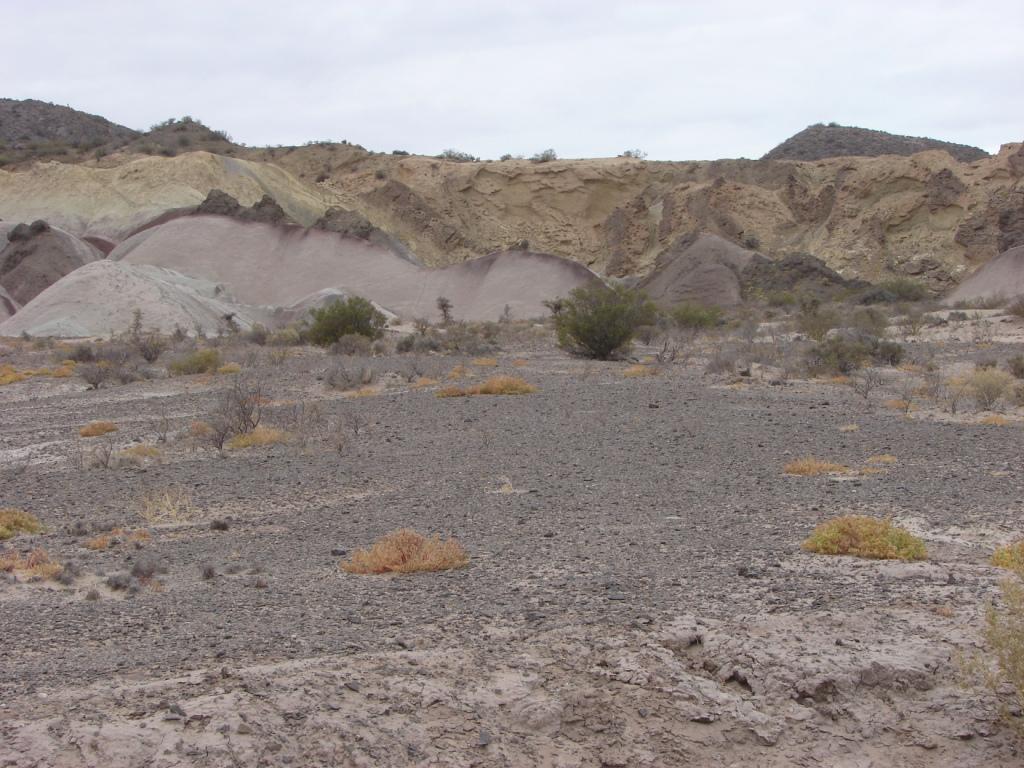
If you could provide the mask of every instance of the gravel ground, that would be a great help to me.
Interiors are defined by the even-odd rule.
[[[978,651],[985,603],[998,596],[999,573],[986,563],[994,545],[1016,538],[1023,500],[1021,417],[1004,426],[981,426],[975,413],[952,421],[923,409],[909,418],[879,405],[869,408],[848,387],[799,380],[780,384],[704,377],[698,364],[676,364],[656,376],[626,378],[623,363],[584,363],[547,350],[499,354],[498,368],[467,367],[474,381],[496,372],[521,376],[540,388],[534,395],[442,399],[391,378],[378,394],[354,398],[328,390],[320,379],[331,360],[309,352],[247,372],[262,379],[271,424],[298,402],[319,404],[325,423],[306,443],[220,452],[178,436],[211,409],[230,376],[161,379],[87,392],[77,379],[34,379],[0,388],[0,505],[34,512],[48,531],[5,543],[24,553],[38,546],[81,570],[71,583],[0,581],[0,765],[550,765],[1019,765],[1022,758],[994,693],[961,685],[960,657]],[[822,557],[801,552],[799,544],[818,522],[845,512],[892,516],[927,539],[930,560],[913,564]],[[346,555],[399,527],[458,537],[473,558],[465,570],[401,577],[350,576],[337,567]],[[82,469],[80,459],[78,427],[95,418],[114,421],[116,447],[157,439],[161,417],[171,426],[162,458],[116,469]],[[170,487],[187,491],[195,507],[192,520],[154,525],[138,515],[142,496]],[[879,453],[897,457],[876,474],[787,477],[783,464],[808,454],[859,469]],[[108,527],[147,528],[151,538],[92,552],[84,542]],[[136,569],[156,574],[129,590],[111,590],[106,579]],[[461,361],[431,358],[439,374]],[[966,352],[951,345],[942,352],[951,359]]]

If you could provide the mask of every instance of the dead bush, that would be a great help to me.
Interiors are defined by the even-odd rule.
[[[428,538],[410,529],[401,529],[383,537],[370,548],[356,551],[349,560],[341,563],[341,569],[347,573],[376,575],[390,573],[434,572],[468,566],[469,558],[464,548],[454,539],[443,540],[437,535]]]
[[[1013,377],[1004,371],[993,368],[987,368],[974,371],[967,379],[967,383],[979,409],[984,410],[990,410],[994,408],[1013,383]]]

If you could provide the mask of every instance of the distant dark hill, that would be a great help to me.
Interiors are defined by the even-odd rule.
[[[972,162],[988,156],[987,152],[975,147],[932,139],[895,135],[880,131],[855,127],[841,126],[833,123],[812,125],[789,138],[764,155],[762,159],[773,160],[800,160],[809,161],[833,157],[852,156],[910,155],[927,150],[944,150],[961,162]]]
[[[26,148],[30,145],[55,144],[77,147],[98,146],[116,141],[126,141],[136,136],[137,132],[98,116],[89,114],[67,107],[36,100],[17,100],[0,98],[0,142],[12,149]]]

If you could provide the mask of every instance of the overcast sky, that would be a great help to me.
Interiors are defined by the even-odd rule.
[[[316,139],[347,139],[375,150],[431,153],[452,147],[487,158],[554,148],[561,157],[599,157],[639,147],[653,159],[755,158],[808,124],[830,121],[973,144],[993,152],[1003,142],[1024,140],[1024,1],[760,2],[756,1],[674,2],[424,0],[289,1],[0,0],[0,24],[5,31],[0,67],[0,95],[64,103],[138,129],[187,113],[247,144],[294,144]]]

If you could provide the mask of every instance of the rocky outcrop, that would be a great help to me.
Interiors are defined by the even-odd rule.
[[[965,162],[972,162],[989,156],[986,152],[976,147],[926,138],[896,135],[885,132],[830,123],[812,125],[789,138],[764,155],[762,159],[810,161],[845,156],[875,157],[885,155],[908,155],[936,149],[945,151],[958,160]]]
[[[37,220],[29,224],[20,222],[7,230],[5,242],[0,243],[0,283],[11,301],[19,305],[25,305],[41,292],[64,276],[84,265],[103,257],[102,253],[92,245],[61,230],[52,227],[45,221]]]
[[[195,210],[195,214],[208,214],[228,216],[243,221],[250,221],[271,224],[290,224],[294,223],[279,204],[270,195],[265,195],[251,206],[242,206],[237,199],[219,189],[213,189],[208,194],[206,198]]]

